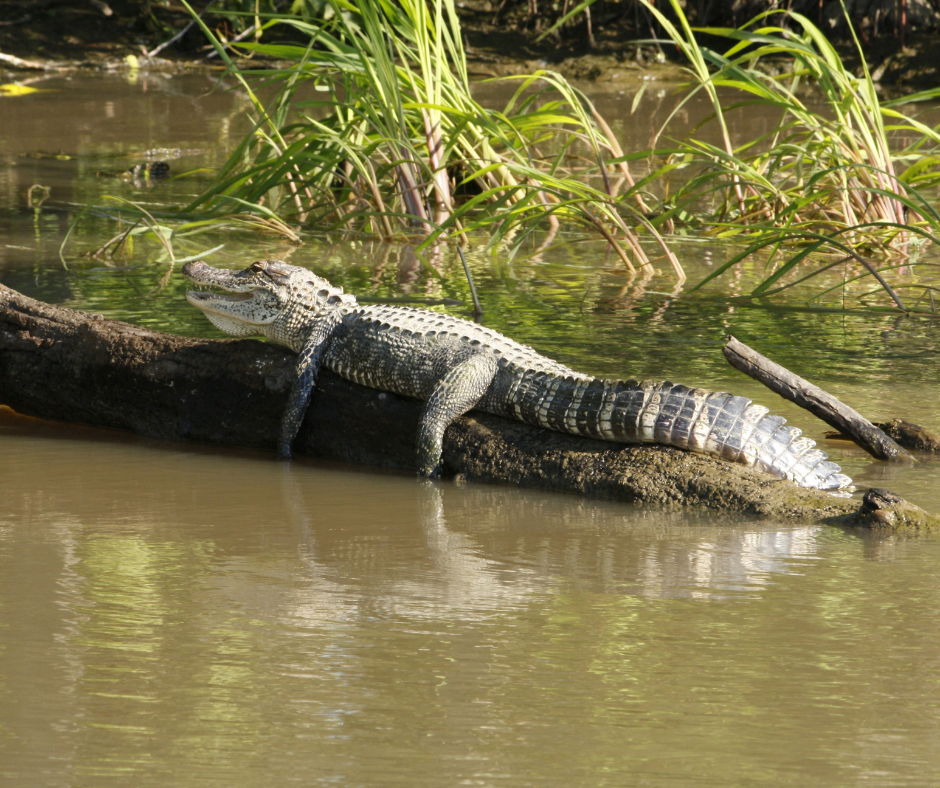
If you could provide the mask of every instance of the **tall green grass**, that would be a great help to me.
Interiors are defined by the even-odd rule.
[[[659,221],[690,215],[715,237],[745,241],[747,248],[714,271],[701,285],[762,252],[766,261],[765,276],[751,295],[770,295],[843,262],[863,276],[872,276],[898,308],[906,307],[881,270],[895,270],[927,241],[938,242],[940,217],[935,206],[940,178],[940,132],[895,108],[902,102],[881,102],[856,38],[864,72],[858,78],[846,68],[835,47],[807,16],[781,10],[763,12],[742,28],[691,28],[678,0],[671,0],[671,17],[658,5],[642,0],[687,62],[695,85],[673,114],[697,93],[704,92],[713,108],[709,120],[718,125],[720,144],[709,143],[698,137],[701,127],[662,155],[669,158],[661,173],[679,168],[689,175],[663,208]],[[726,119],[732,112],[755,112],[780,118],[770,134],[734,146]],[[735,42],[721,54],[699,43],[703,34]]]
[[[512,255],[539,230],[555,231],[562,221],[604,236],[629,270],[653,267],[635,229],[642,226],[655,239],[679,278],[684,278],[682,267],[641,211],[643,202],[623,161],[610,165],[623,152],[588,98],[550,70],[519,78],[516,91],[502,112],[485,108],[472,98],[459,21],[452,0],[328,0],[333,13],[319,23],[285,15],[270,17],[267,26],[286,25],[309,40],[306,46],[252,42],[237,45],[245,52],[263,54],[287,65],[257,73],[242,72],[206,25],[202,29],[253,99],[255,126],[220,171],[214,183],[185,210],[223,214],[237,206],[262,205],[311,229],[370,233],[382,238],[422,236],[422,249],[448,238],[485,234],[490,245],[502,244]],[[322,98],[298,98],[298,91],[312,87]],[[275,94],[263,103],[259,79]]]
[[[684,138],[626,155],[589,98],[550,70],[512,79],[516,91],[501,111],[483,107],[473,99],[454,0],[322,0],[329,12],[321,15],[251,14],[261,39],[232,45],[237,51],[277,59],[277,67],[243,70],[198,15],[194,18],[249,97],[253,108],[252,127],[206,189],[179,212],[185,233],[202,232],[215,226],[253,226],[298,241],[301,232],[326,232],[418,241],[418,251],[473,236],[514,255],[530,241],[542,252],[562,224],[603,237],[631,272],[653,273],[650,239],[656,243],[681,284],[686,275],[662,235],[679,225],[739,245],[698,287],[754,259],[764,270],[750,296],[761,299],[800,285],[816,300],[871,284],[860,296],[862,303],[936,311],[932,286],[909,279],[926,244],[939,242],[940,132],[900,109],[904,101],[881,102],[867,68],[858,77],[847,70],[834,46],[809,18],[793,12],[767,11],[740,28],[692,28],[679,1],[642,2],[687,62],[692,86],[659,131],[664,140],[671,120],[695,95],[706,95],[712,114]],[[755,111],[780,119],[767,135],[740,143],[733,140],[732,114]],[[136,232],[168,239],[169,218],[140,217],[131,235],[116,235],[112,249],[123,249]],[[647,160],[648,173],[635,183],[627,164]],[[731,43],[723,53],[701,44],[702,36]],[[910,102],[940,97],[940,89],[907,97]],[[270,43],[280,30],[290,32],[295,43]]]

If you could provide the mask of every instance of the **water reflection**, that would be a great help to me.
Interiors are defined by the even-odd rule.
[[[933,675],[938,633],[930,618],[937,594],[922,568],[937,557],[934,545],[865,540],[827,528],[720,523],[707,516],[635,510],[615,504],[472,485],[430,484],[396,476],[352,473],[304,462],[282,465],[258,455],[184,448],[27,420],[7,414],[0,423],[0,521],[0,721],[0,760],[9,776],[48,774],[51,786],[70,774],[87,781],[192,784],[264,784],[300,769],[314,780],[423,785],[471,779],[499,786],[573,780],[606,767],[625,779],[629,763],[662,761],[663,785],[697,781],[694,761],[719,751],[745,771],[771,768],[782,741],[793,747],[811,728],[830,772],[791,762],[793,772],[836,786],[858,763],[863,744],[872,770],[897,775],[912,757],[930,763],[933,749],[915,739],[902,755],[880,739],[884,728],[843,716],[860,692],[871,693],[899,658],[926,678]],[[882,708],[904,730],[933,714],[910,682],[891,690],[911,709]],[[576,729],[584,761],[566,749]]]
[[[322,516],[323,500],[310,504],[300,480],[306,479],[307,469],[284,468],[284,509],[292,526],[300,535],[300,555],[311,576],[318,579],[368,576],[376,582],[381,576],[397,614],[441,619],[472,618],[486,611],[525,604],[530,594],[560,572],[567,577],[591,577],[591,588],[602,593],[633,593],[652,598],[693,598],[734,599],[737,592],[760,593],[779,574],[802,574],[804,561],[816,559],[818,538],[827,530],[819,526],[728,524],[720,528],[708,524],[711,517],[688,513],[643,513],[626,506],[563,499],[535,494],[516,495],[475,485],[447,485],[419,481],[402,496],[414,506],[413,519],[423,527],[423,541],[414,533],[420,576],[414,575],[414,566],[386,565],[382,558],[387,546],[375,538],[359,542],[346,528],[321,530],[314,525]],[[499,540],[500,548],[484,550],[480,534]],[[338,545],[331,543],[334,533],[341,539]],[[553,535],[551,550],[545,528]],[[668,538],[658,536],[665,528]]]
[[[427,785],[473,780],[492,785],[595,783],[610,769],[621,785],[641,762],[650,785],[724,784],[736,774],[763,772],[837,786],[861,767],[875,784],[888,784],[914,762],[934,765],[936,747],[915,731],[938,719],[929,688],[940,673],[940,636],[931,613],[940,599],[927,567],[939,557],[936,543],[865,539],[828,528],[715,521],[708,516],[642,511],[611,503],[474,485],[432,484],[392,475],[361,474],[301,461],[285,466],[263,456],[157,444],[119,435],[50,425],[5,414],[0,424],[0,677],[0,758],[6,778],[56,786],[70,779],[97,784],[264,785],[302,772],[312,782]],[[715,761],[712,779],[702,780],[696,765],[718,751],[733,773]],[[807,758],[780,761],[780,746],[808,749]],[[878,698],[869,718],[850,713],[863,698]],[[891,730],[903,730],[904,748],[891,738]]]

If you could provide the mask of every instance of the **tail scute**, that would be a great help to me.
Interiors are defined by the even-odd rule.
[[[803,486],[827,490],[844,489],[852,485],[851,479],[842,473],[838,465],[829,461],[826,454],[815,447],[815,441],[803,436],[800,429],[788,425],[783,417],[769,413],[766,407],[752,403],[748,398],[723,392],[711,392],[666,382],[661,383],[628,381],[614,408],[613,430],[619,440],[661,443],[702,453],[750,466],[781,479],[789,479]]]
[[[560,378],[528,369],[517,381],[510,397],[510,413],[524,421],[559,431],[612,441],[631,443],[657,443],[677,447],[747,465],[782,479],[789,479],[803,486],[826,490],[843,489],[851,486],[851,480],[797,428],[786,425],[785,419],[741,396],[689,387],[669,382],[621,381],[574,377]]]

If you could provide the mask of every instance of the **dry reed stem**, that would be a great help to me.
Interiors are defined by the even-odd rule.
[[[446,168],[442,165],[442,157],[443,141],[441,137],[439,124],[432,125],[430,114],[422,108],[422,115],[425,127],[426,140],[428,148],[429,160],[437,206],[436,223],[441,224],[448,219],[453,209],[449,180],[447,176]]]
[[[592,105],[591,108],[591,114],[600,129],[606,138],[611,151],[616,158],[621,158],[625,155],[619,142],[604,118]],[[635,187],[635,183],[626,161],[621,161],[616,164],[631,188]],[[642,212],[649,213],[650,209],[646,204],[641,194],[638,193],[633,196]]]
[[[308,214],[303,207],[299,192],[293,178],[293,174],[288,170],[284,172],[298,212],[298,217],[301,223],[305,222]],[[282,152],[273,140],[268,139],[267,141],[279,159],[283,156]],[[312,204],[313,200],[312,193],[305,187],[306,193]],[[296,164],[293,165],[299,177],[301,175]]]

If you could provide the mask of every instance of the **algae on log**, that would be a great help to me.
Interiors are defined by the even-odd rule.
[[[283,347],[255,340],[210,340],[179,337],[36,301],[0,285],[0,403],[24,415],[129,431],[155,438],[200,441],[261,449],[274,452],[281,418],[293,376],[295,356]],[[940,530],[940,520],[905,502],[878,497],[890,511],[776,480],[747,468],[671,448],[655,446],[625,446],[551,432],[486,414],[474,413],[458,420],[445,434],[444,471],[475,480],[578,493],[636,503],[691,505],[768,517],[796,518],[893,530]],[[423,403],[354,384],[323,370],[313,401],[294,445],[295,452],[355,463],[412,470],[415,462],[415,440]],[[903,506],[903,516],[886,516]]]

